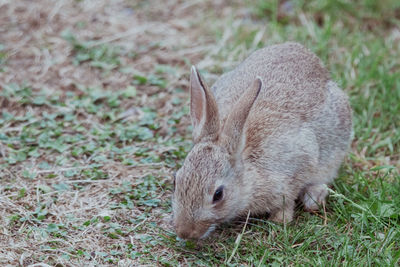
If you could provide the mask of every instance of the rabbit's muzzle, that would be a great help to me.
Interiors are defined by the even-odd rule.
[[[176,233],[179,238],[186,239],[198,239],[205,238],[209,233],[213,231],[215,227],[213,227],[213,225],[209,223],[199,222],[193,223],[195,222],[176,222],[174,226]]]

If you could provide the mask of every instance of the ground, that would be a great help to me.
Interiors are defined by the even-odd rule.
[[[0,8],[0,266],[85,266],[192,265],[295,266],[299,265],[346,266],[392,266],[400,264],[400,62],[400,2],[395,0],[375,1],[277,1],[207,1],[51,0],[23,1],[1,0]],[[287,225],[274,224],[263,218],[251,218],[221,226],[207,239],[198,242],[178,240],[169,222],[171,213],[170,199],[172,188],[171,175],[181,164],[191,145],[191,129],[188,114],[188,82],[190,67],[194,63],[210,85],[221,74],[231,69],[257,48],[290,40],[300,42],[316,53],[323,61],[334,79],[349,95],[354,117],[354,140],[337,179],[330,189],[330,195],[326,207],[313,214],[303,212],[301,205],[296,209],[295,220]]]

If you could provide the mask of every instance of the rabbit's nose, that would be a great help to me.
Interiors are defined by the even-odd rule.
[[[189,231],[185,230],[180,230],[182,231],[177,231],[177,236],[180,238],[185,239],[189,239],[191,235],[191,233]]]

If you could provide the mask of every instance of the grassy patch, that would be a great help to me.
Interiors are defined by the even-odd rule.
[[[56,8],[46,0],[31,3],[28,9],[16,1],[3,8],[24,18],[18,28],[8,16],[0,16],[0,22],[8,30],[0,44],[0,204],[3,208],[0,212],[0,264],[99,265],[208,265],[291,266],[316,265],[341,266],[394,266],[400,264],[400,116],[400,72],[399,1],[384,1],[384,5],[374,1],[250,1],[222,7],[210,1],[178,5],[172,1],[165,1],[164,6],[119,0],[112,3],[104,1],[94,7],[86,1],[60,2]],[[298,206],[294,222],[285,226],[274,224],[262,218],[243,218],[230,224],[220,226],[210,238],[199,242],[177,240],[168,222],[170,214],[171,174],[178,169],[191,147],[187,84],[190,64],[196,64],[210,82],[222,73],[231,69],[257,48],[289,40],[301,42],[321,57],[335,80],[349,95],[353,111],[355,135],[351,150],[331,191],[327,206],[316,214],[305,213]],[[42,11],[38,16],[28,10]]]

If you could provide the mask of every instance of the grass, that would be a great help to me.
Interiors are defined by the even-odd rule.
[[[349,1],[249,1],[220,6],[210,1],[178,4],[174,1],[165,1],[164,6],[126,0],[100,1],[94,6],[88,1],[58,1],[57,7],[44,0],[26,5],[17,1],[6,1],[0,5],[0,23],[6,31],[0,39],[0,213],[0,266],[40,264],[63,266],[107,265],[111,266],[150,265],[302,266],[307,265],[340,266],[395,266],[400,264],[400,69],[400,4],[394,0],[380,2],[367,0]],[[325,63],[333,78],[349,94],[354,118],[354,138],[349,155],[331,189],[327,206],[316,214],[305,213],[298,206],[294,222],[287,225],[278,225],[261,218],[242,219],[219,227],[211,237],[199,242],[177,240],[169,224],[171,189],[171,174],[179,168],[191,146],[187,87],[190,64],[196,64],[210,83],[222,73],[231,69],[257,48],[289,40],[301,42],[315,52]]]

